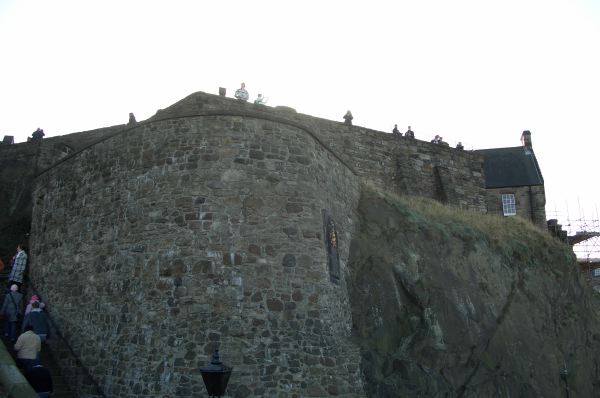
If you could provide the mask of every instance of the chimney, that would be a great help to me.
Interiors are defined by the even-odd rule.
[[[521,137],[521,142],[524,148],[528,150],[532,150],[532,145],[531,134],[529,130],[524,130]]]

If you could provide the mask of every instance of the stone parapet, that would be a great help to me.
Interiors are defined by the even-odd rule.
[[[485,187],[482,156],[473,152],[460,150],[415,139],[400,137],[358,126],[350,126],[345,124],[298,113],[291,108],[281,107],[272,108],[204,93],[196,93],[159,112],[149,120],[156,120],[187,117],[198,115],[244,115],[287,123],[303,129],[315,137],[323,145],[363,179],[382,189],[396,193],[423,196],[441,200],[449,204],[485,212]],[[436,167],[441,172],[436,175]]]

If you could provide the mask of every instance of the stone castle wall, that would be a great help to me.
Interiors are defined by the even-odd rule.
[[[193,396],[204,392],[198,368],[206,365],[215,347],[220,347],[223,361],[235,367],[228,391],[233,396],[363,396],[357,348],[348,340],[352,324],[346,286],[348,248],[354,229],[360,184],[366,182],[388,191],[431,197],[450,204],[484,212],[486,207],[481,156],[476,154],[299,114],[288,108],[269,108],[197,92],[138,125],[100,131],[53,166],[41,170],[34,193],[30,272],[34,285],[51,305],[52,315],[83,363],[109,396]],[[341,272],[339,282],[331,282],[322,212],[330,213],[336,224]],[[80,395],[94,396],[93,387],[79,384]],[[78,370],[66,360],[61,365],[75,378]]]
[[[52,313],[90,373],[96,375],[107,396],[199,396],[204,390],[198,368],[206,365],[214,349],[219,346],[224,362],[235,367],[228,391],[232,396],[356,396],[362,393],[358,351],[348,340],[351,326],[350,311],[346,292],[345,269],[359,189],[359,177],[306,131],[292,125],[248,117],[227,115],[178,118],[151,121],[92,146],[39,177],[33,216],[31,277],[51,306]],[[323,210],[330,212],[337,225],[341,273],[339,284],[330,281],[323,231]],[[93,394],[82,386],[80,394]]]
[[[486,212],[483,166],[483,158],[477,154],[419,140],[402,137],[397,138],[392,135],[358,126],[349,126],[341,123],[297,113],[290,108],[280,107],[272,108],[202,93],[195,93],[168,108],[160,111],[151,119],[155,120],[202,115],[246,115],[252,117],[283,121],[302,127],[313,136],[363,179],[382,189],[402,194],[408,194],[434,198],[453,205]]]
[[[35,179],[38,174],[85,147],[89,146],[110,135],[122,131],[124,126],[116,126],[50,138],[41,141],[29,142],[10,145],[0,145],[0,205],[0,257],[7,265],[9,260],[15,253],[17,243],[26,243],[28,234],[30,230],[32,206],[32,193],[35,183]]]
[[[28,234],[30,230],[32,205],[31,196],[37,171],[50,166],[59,159],[67,155],[70,151],[70,147],[57,143],[53,144],[38,142],[10,145],[0,145],[0,221],[0,258],[5,264],[9,264],[10,259],[16,252],[16,246],[20,243],[26,243]]]

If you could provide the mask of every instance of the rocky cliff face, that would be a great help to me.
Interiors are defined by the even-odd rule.
[[[565,397],[567,387],[571,397],[592,397],[600,391],[599,365],[600,343],[599,301],[581,280],[570,249],[525,222],[463,212],[423,200],[401,198],[366,190],[359,204],[360,226],[351,245],[349,292],[353,310],[354,334],[362,356],[362,368],[367,396],[376,397]],[[567,378],[560,376],[566,365]]]

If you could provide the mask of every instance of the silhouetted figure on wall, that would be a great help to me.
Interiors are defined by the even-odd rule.
[[[415,138],[414,133],[411,129],[411,126],[408,126],[408,129],[406,133],[405,132],[405,137],[410,138]]]
[[[129,119],[128,123],[129,125],[137,123],[136,119],[133,113],[129,113]]]
[[[458,142],[457,147],[456,145],[456,149],[461,150],[465,149],[464,148],[464,147],[461,142]]]
[[[42,140],[44,136],[45,135],[43,130],[38,127],[32,134],[31,141],[35,141]]]
[[[344,116],[344,123],[347,125],[352,125],[352,122],[353,118],[352,114],[349,109]]]
[[[397,127],[397,124],[395,124],[393,129],[392,132],[393,135],[398,137],[402,136],[402,132],[401,134]]]
[[[443,137],[438,135],[436,135],[432,141],[431,139],[431,143],[432,143],[444,146],[449,146],[449,144],[447,142],[443,141]]]

